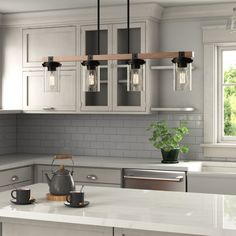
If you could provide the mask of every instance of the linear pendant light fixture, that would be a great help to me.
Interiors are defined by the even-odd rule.
[[[99,61],[108,61],[110,60],[125,61],[128,65],[127,91],[143,91],[145,86],[143,65],[147,59],[152,60],[165,59],[169,58],[173,59],[175,73],[174,74],[174,90],[192,90],[192,81],[191,64],[193,61],[194,54],[192,51],[174,52],[164,52],[142,53],[130,53],[130,2],[131,1],[127,0],[127,29],[128,53],[124,54],[100,54],[100,0],[97,0],[97,55],[89,55],[67,56],[61,56],[45,57],[41,60],[45,63],[41,64],[51,72],[55,73],[60,66],[62,62],[69,62],[73,61],[77,62],[81,62],[84,71],[83,75],[83,79],[84,91],[95,92],[100,91],[100,65]],[[50,80],[49,85],[54,80]]]

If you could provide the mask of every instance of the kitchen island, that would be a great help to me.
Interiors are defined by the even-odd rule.
[[[36,199],[36,203],[29,205],[16,205],[10,202],[10,191],[0,193],[0,217],[2,224],[2,236],[16,236],[20,235],[29,236],[55,235],[60,236],[64,235],[69,236],[81,235],[86,236],[126,236],[140,235],[171,236],[204,235],[225,236],[236,235],[236,213],[235,209],[236,201],[236,196],[171,192],[144,190],[123,189],[100,187],[91,187],[85,186],[84,190],[85,194],[85,199],[91,203],[85,208],[71,208],[64,205],[64,202],[57,202],[47,201],[45,197],[49,187],[45,184],[37,184],[29,186],[32,192],[32,196]]]

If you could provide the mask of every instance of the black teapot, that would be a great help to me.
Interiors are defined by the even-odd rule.
[[[52,175],[53,175],[51,179],[47,173],[45,173],[49,187],[50,194],[57,195],[68,195],[70,191],[71,191],[75,190],[75,186],[74,181],[72,176],[73,174],[74,163],[71,155],[56,155],[53,160],[51,166]],[[64,168],[64,165],[61,165],[57,171],[53,171],[53,165],[56,159],[57,160],[61,160],[64,159],[71,159],[72,163],[73,163],[72,170],[70,171]]]

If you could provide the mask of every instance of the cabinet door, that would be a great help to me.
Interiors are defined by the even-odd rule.
[[[74,167],[73,180],[74,178],[75,183],[81,185],[81,184],[88,185],[98,186],[115,187],[120,187],[122,179],[121,174],[121,169],[103,168],[81,167]],[[34,178],[35,182],[38,183],[46,183],[47,181],[46,177],[45,176],[46,172],[51,178],[52,174],[51,165],[38,165],[35,167]],[[66,166],[65,168],[69,170],[71,170],[71,166]],[[60,167],[55,166],[54,170],[55,170]]]
[[[47,89],[47,84],[44,78],[44,72],[42,71],[23,72],[23,109],[31,111],[76,111],[76,73],[73,69],[69,71],[61,71],[61,75],[58,88],[58,91],[51,91]]]
[[[61,56],[59,55],[68,56],[76,55],[76,27],[72,26],[68,27],[49,27],[45,28],[25,29],[23,31],[23,67],[42,67],[42,57],[53,56]],[[62,64],[65,66],[74,66],[77,64],[74,62],[67,62]]]
[[[142,230],[126,229],[118,228],[114,228],[114,236],[144,236],[142,235],[149,236],[190,236],[190,234],[169,233],[165,232],[151,231]]]
[[[84,88],[83,81],[83,71],[84,69],[82,65],[81,67],[81,111],[111,111],[111,88],[112,84],[111,75],[111,71],[110,67],[111,63],[110,61],[100,61],[100,67],[99,65],[100,75],[100,92],[84,92],[83,89]],[[98,55],[97,34],[96,26],[82,26],[81,29],[81,55]],[[107,54],[111,53],[111,27],[103,25],[102,24],[100,34],[100,54]]]
[[[126,61],[114,61],[113,80],[114,85],[113,88],[113,111],[145,111],[145,92],[146,94],[145,87],[146,87],[144,84],[144,91],[140,92],[136,91],[127,91],[127,79],[128,67]],[[136,53],[145,52],[145,23],[135,23],[131,25],[130,32],[130,53]],[[118,54],[128,53],[127,29],[127,25],[123,24],[113,24],[113,53]],[[144,67],[144,82],[146,85],[145,76],[146,72]]]
[[[47,236],[51,235],[64,236],[100,236],[113,236],[113,229],[110,227],[95,226],[87,225],[71,224],[42,221],[36,221],[36,223],[32,223],[29,219],[29,221],[25,220],[19,220],[14,223],[14,221],[6,222],[5,221],[7,220],[4,220],[2,228],[2,236],[16,236],[23,235],[27,236],[31,235],[38,236],[46,235]]]
[[[188,182],[187,190],[188,192],[205,193],[235,195],[236,193],[236,189],[231,186],[235,186],[236,180],[236,174],[234,173],[211,173],[207,172],[209,173],[189,173],[187,177],[188,179],[187,184]]]

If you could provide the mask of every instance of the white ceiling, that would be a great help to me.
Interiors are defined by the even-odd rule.
[[[63,9],[80,8],[96,6],[97,0],[0,0],[0,12],[3,13],[27,12],[32,11],[41,11],[59,9]],[[235,7],[236,5],[235,0],[131,0],[131,3],[136,3],[155,2],[160,4],[161,6],[166,7],[176,6],[191,5],[211,4],[224,3],[235,3]],[[115,5],[126,4],[127,0],[100,0],[101,6],[108,5]]]

